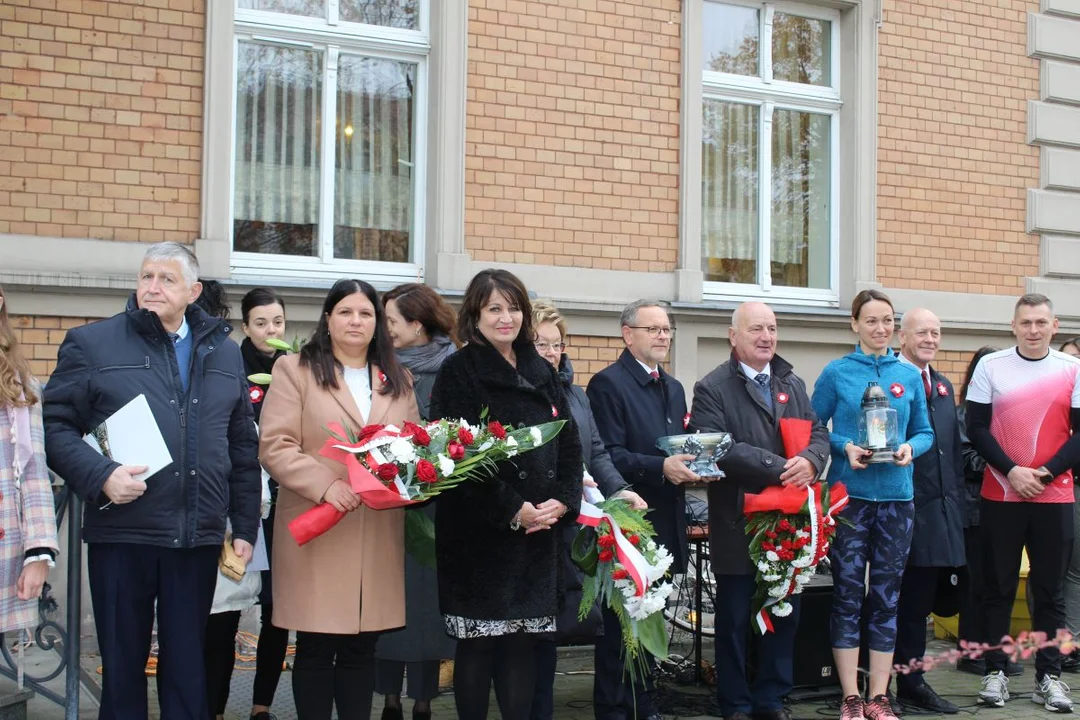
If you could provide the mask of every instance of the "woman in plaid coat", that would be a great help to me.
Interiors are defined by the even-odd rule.
[[[17,340],[10,326],[3,291],[0,287],[0,633],[38,625],[37,601],[50,568],[54,566],[58,549],[54,505],[45,458],[40,385],[30,374],[28,364],[19,351]]]

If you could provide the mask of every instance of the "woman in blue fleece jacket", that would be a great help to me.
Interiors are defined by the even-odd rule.
[[[826,365],[816,384],[811,404],[822,422],[832,421],[831,443],[832,461],[828,475],[828,483],[844,482],[850,498],[830,551],[834,581],[834,601],[830,624],[831,641],[844,696],[840,720],[896,720],[886,695],[895,644],[897,600],[910,546],[914,521],[912,461],[931,447],[933,440],[925,391],[918,370],[899,361],[889,350],[894,327],[894,310],[887,296],[876,290],[863,290],[853,299],[851,325],[860,342],[855,351]],[[902,443],[895,454],[895,464],[866,464],[869,451],[859,446],[858,425],[862,397],[869,382],[877,382],[889,397],[891,407],[896,410]],[[864,704],[858,692],[857,681],[861,615],[866,600],[870,654],[870,701]],[[867,563],[870,567],[868,589],[865,581]]]

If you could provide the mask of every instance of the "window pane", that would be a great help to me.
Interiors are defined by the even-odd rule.
[[[776,12],[774,16],[772,42],[773,79],[782,81],[827,86],[831,85],[830,62],[831,46],[830,21],[800,17]]]
[[[402,29],[417,29],[419,25],[419,0],[341,0],[339,8],[340,19],[344,21],[362,23]]]
[[[416,64],[382,59],[342,55],[339,62],[337,104],[337,135],[334,212],[334,256],[340,258],[408,262],[412,209],[413,121]]]
[[[705,70],[735,74],[755,76],[759,74],[759,22],[757,9],[705,1],[703,5],[703,57]]]
[[[239,46],[237,72],[236,177],[234,211],[234,248],[238,251],[311,256],[318,255],[319,170],[320,166],[319,134],[321,122],[322,54],[316,51],[241,42]]]
[[[758,165],[759,107],[711,100],[704,100],[702,163],[702,228],[703,270],[707,281],[757,284],[758,228]]]
[[[326,18],[325,0],[238,0],[238,9],[250,9],[311,17]],[[221,0],[211,0],[216,2]]]
[[[774,285],[829,289],[831,217],[830,116],[778,109],[773,112],[771,240],[771,275]]]

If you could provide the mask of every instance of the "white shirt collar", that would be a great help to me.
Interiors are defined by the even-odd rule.
[[[658,372],[658,367],[650,367],[635,357],[635,361],[648,373],[651,375],[654,372]]]
[[[929,377],[929,364],[925,368],[921,368],[913,362],[905,355],[901,352],[897,352],[897,357],[901,363],[905,363],[914,368],[922,374],[925,373]]]
[[[771,363],[766,365],[760,372],[740,361],[740,366],[743,373],[750,379],[754,380],[758,374],[765,374],[771,378]]]
[[[186,317],[182,317],[182,322],[175,334],[176,334],[181,341],[186,338],[190,330]]]

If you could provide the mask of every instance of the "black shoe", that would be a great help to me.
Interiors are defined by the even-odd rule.
[[[277,720],[276,716],[266,711],[263,711],[250,716],[250,720]]]
[[[1063,672],[1074,673],[1080,673],[1080,650],[1074,650],[1066,655],[1062,655],[1061,662],[1061,669]]]
[[[964,657],[957,661],[957,670],[982,677],[985,673],[985,660],[982,658],[968,658]]]
[[[1024,674],[1024,668],[1022,664],[1010,660],[1007,661],[1006,676],[1009,677],[1016,677]]]
[[[403,720],[403,712],[400,706],[395,708],[386,706],[385,705],[381,716],[381,720]]]
[[[431,720],[432,714],[430,710],[425,712],[419,711],[414,707],[412,711],[412,720]]]
[[[753,713],[754,720],[792,720],[790,713],[785,707],[777,709]]]
[[[897,698],[900,704],[917,709],[943,714],[957,714],[960,710],[955,704],[939,696],[928,683],[923,682],[904,692],[898,691]]]

